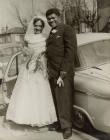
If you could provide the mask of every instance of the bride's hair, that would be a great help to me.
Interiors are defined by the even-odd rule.
[[[33,28],[35,23],[38,21],[41,21],[43,28],[42,26],[43,31],[42,29],[42,35],[46,38],[48,38],[50,30],[50,28],[47,22],[47,20],[45,16],[39,16],[41,15],[37,16],[34,16],[29,23],[27,29],[25,36],[25,39],[29,36],[33,34],[34,34],[34,28]]]
[[[40,18],[37,18],[37,17],[33,19],[33,26],[34,26],[36,22],[41,21],[42,25],[42,30],[45,26],[45,22]]]

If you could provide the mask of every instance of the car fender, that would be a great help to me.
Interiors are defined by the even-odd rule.
[[[94,122],[92,118],[86,110],[81,107],[77,106],[78,105],[73,105],[73,108],[76,110],[78,110],[85,114],[88,119],[94,128],[95,128],[95,126]]]

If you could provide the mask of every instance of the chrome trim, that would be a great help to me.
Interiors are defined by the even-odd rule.
[[[86,92],[79,90],[74,89],[76,90],[74,91],[82,94],[85,94],[91,96],[102,99],[106,100],[110,100],[110,95],[103,96],[103,95],[96,94],[91,92],[89,93],[90,92]]]

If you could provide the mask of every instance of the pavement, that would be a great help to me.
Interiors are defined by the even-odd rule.
[[[1,116],[0,119],[0,140],[64,140],[62,136],[62,133],[60,133],[53,131],[48,131],[48,128],[47,127],[41,128],[39,131],[37,127],[23,126],[10,122],[8,122],[6,121],[4,116]],[[98,139],[93,137],[89,135],[74,129],[73,130],[73,134],[71,138],[68,139],[71,140],[98,140]]]
[[[46,133],[42,133],[36,134],[38,133],[34,134],[36,133],[30,135],[28,134],[23,136],[6,138],[1,139],[0,137],[0,140],[65,140],[63,139],[61,134],[58,134],[54,132],[44,132]],[[80,135],[78,134],[80,133],[74,132],[73,136],[68,140],[96,140],[92,137],[89,137],[85,135],[81,134]]]

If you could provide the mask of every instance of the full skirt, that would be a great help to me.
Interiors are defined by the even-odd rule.
[[[9,120],[14,121],[15,123],[41,127],[47,125],[52,124],[52,123],[57,121],[56,113],[53,100],[51,91],[48,79],[43,76],[42,72],[38,71],[34,72],[28,70],[24,64],[21,69],[19,75],[12,93],[6,115],[6,119]]]

